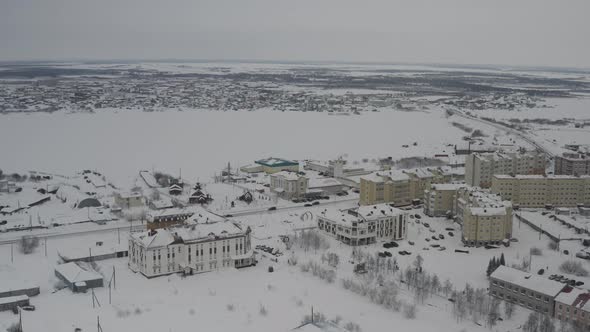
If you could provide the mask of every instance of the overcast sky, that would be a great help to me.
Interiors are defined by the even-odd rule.
[[[571,67],[590,67],[590,0],[347,0],[64,0],[0,0],[0,60],[69,59],[217,59],[359,61],[566,66]]]

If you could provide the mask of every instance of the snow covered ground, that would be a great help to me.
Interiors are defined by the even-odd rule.
[[[340,256],[341,262],[336,270],[337,281],[331,284],[286,263],[291,255],[277,236],[291,234],[294,230],[315,226],[315,220],[307,213],[316,214],[324,207],[312,207],[286,211],[272,211],[235,218],[252,228],[254,245],[265,244],[286,252],[275,263],[270,256],[258,255],[258,266],[237,270],[224,270],[182,278],[174,275],[152,279],[131,272],[127,267],[127,258],[111,259],[97,262],[107,281],[115,267],[117,289],[112,291],[112,304],[109,304],[108,288],[98,288],[95,292],[101,306],[93,309],[90,293],[74,294],[68,289],[52,292],[56,281],[52,271],[57,261],[57,252],[89,247],[101,240],[106,247],[117,246],[120,238],[124,244],[128,230],[114,230],[49,240],[46,257],[43,242],[32,255],[23,255],[15,248],[12,263],[10,245],[0,245],[0,272],[4,283],[31,283],[41,286],[41,295],[31,298],[31,303],[37,306],[37,311],[23,313],[24,326],[28,330],[64,331],[79,327],[86,331],[95,329],[98,315],[104,330],[155,331],[181,331],[198,326],[206,326],[209,331],[287,331],[297,326],[312,307],[332,319],[340,315],[342,323],[353,322],[360,325],[363,331],[380,331],[385,326],[395,326],[405,330],[428,331],[487,331],[469,320],[458,322],[452,316],[452,304],[443,297],[429,297],[424,305],[418,305],[417,319],[405,319],[403,314],[382,308],[366,298],[343,289],[339,280],[343,278],[363,278],[352,273],[352,248],[327,237],[330,249],[304,252],[297,247],[293,248],[300,264],[310,260],[319,262],[323,252],[334,252]],[[398,241],[400,248],[383,249],[380,243],[360,248],[369,254],[389,249],[402,269],[412,264],[418,253],[423,257],[425,270],[438,275],[441,281],[449,279],[457,289],[461,289],[468,283],[475,287],[487,287],[485,268],[489,259],[504,253],[508,265],[530,259],[529,253],[532,246],[542,249],[542,256],[533,256],[531,271],[548,268],[547,274],[559,273],[558,266],[582,246],[579,242],[564,242],[561,249],[569,249],[569,255],[547,249],[548,239],[531,230],[527,225],[514,222],[514,234],[520,240],[509,247],[489,250],[482,248],[464,248],[460,242],[459,227],[446,219],[423,216],[419,223],[410,218],[408,240]],[[515,317],[498,325],[498,331],[514,330],[523,322],[528,310],[518,308]],[[5,328],[18,318],[10,312],[0,312],[0,328]],[[401,287],[399,297],[411,303],[414,297]],[[444,240],[424,240],[438,234],[446,235]],[[441,251],[431,247],[433,243],[445,246],[447,250]],[[455,253],[454,248],[468,249],[470,254]],[[402,250],[410,251],[412,255],[402,256],[397,253]],[[351,207],[350,203],[342,202],[337,208]],[[590,278],[577,278],[590,286]],[[452,238],[446,228],[456,229]],[[275,272],[267,273],[268,266],[274,266]],[[422,214],[420,210],[412,210],[412,214]],[[590,263],[582,261],[586,268],[590,268]]]
[[[141,169],[154,169],[176,174],[182,169],[183,177],[199,181],[208,180],[230,162],[234,168],[270,156],[299,160],[308,158],[324,160],[345,154],[352,160],[392,156],[399,158],[410,156],[431,156],[437,153],[449,153],[447,145],[459,141],[464,133],[450,125],[442,112],[378,112],[346,117],[330,116],[326,113],[260,111],[251,112],[173,111],[148,113],[135,111],[103,112],[92,114],[13,114],[0,116],[0,141],[17,143],[0,145],[0,154],[10,156],[2,159],[2,168],[6,171],[44,170],[57,173],[72,174],[82,169],[99,169],[118,185],[128,186]]]

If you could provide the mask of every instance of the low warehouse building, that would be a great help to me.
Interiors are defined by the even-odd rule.
[[[74,292],[84,292],[90,288],[103,287],[103,276],[97,272],[88,267],[84,268],[80,264],[73,262],[58,265],[55,269],[55,275],[66,284],[66,286]]]
[[[19,296],[22,295],[26,295],[30,297],[38,295],[40,292],[40,287],[35,285],[21,285],[17,286],[5,285],[0,286],[0,298]]]
[[[27,306],[30,304],[29,301],[29,297],[26,295],[18,295],[20,296],[16,296],[6,297],[0,298],[0,311],[6,311],[15,309],[17,307]]]

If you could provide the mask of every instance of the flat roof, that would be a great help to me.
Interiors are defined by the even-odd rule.
[[[103,276],[95,271],[82,268],[79,264],[73,262],[57,265],[55,270],[71,283],[100,279],[103,279]]]
[[[533,273],[523,272],[519,270],[505,266],[500,266],[492,273],[490,277],[499,280],[523,287],[536,292],[554,297],[565,287],[565,284],[536,275]]]
[[[294,166],[298,166],[300,164],[297,162],[285,159],[279,158],[270,157],[270,158],[263,159],[255,161],[255,163],[269,167]]]

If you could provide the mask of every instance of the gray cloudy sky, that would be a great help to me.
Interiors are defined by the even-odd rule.
[[[210,0],[0,0],[0,60],[63,59],[135,59],[139,58],[214,59],[234,59],[417,62],[568,66],[590,67],[590,0],[357,0]]]

